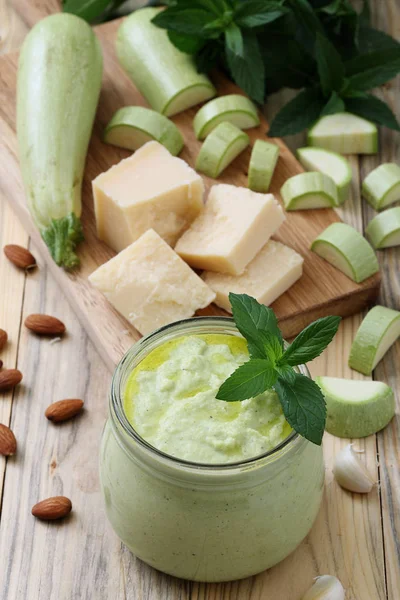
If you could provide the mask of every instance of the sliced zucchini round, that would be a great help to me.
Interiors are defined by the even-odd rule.
[[[176,125],[169,119],[163,115],[151,109],[139,106],[128,106],[117,110],[106,127],[103,138],[104,142],[113,145],[131,150],[136,150],[149,141],[157,141],[169,150],[170,153],[175,156],[182,150],[184,143],[182,135]]]
[[[246,129],[258,126],[260,122],[256,107],[250,99],[245,96],[238,94],[229,94],[231,95],[222,96],[214,99],[205,104],[197,113],[194,119],[193,124],[195,134],[198,139],[202,140],[222,122],[227,122],[231,123],[240,129]]]
[[[249,136],[232,124],[227,122],[223,122],[218,125],[206,138],[201,148],[196,161],[196,170],[216,179],[223,171],[249,144]]]
[[[366,229],[366,233],[375,249],[381,249],[400,245],[400,207],[395,207],[382,212],[370,221]]]
[[[279,156],[279,147],[275,144],[261,140],[256,140],[251,153],[248,176],[248,187],[255,192],[264,193],[268,192],[270,184]]]
[[[400,312],[383,306],[376,306],[369,311],[359,327],[351,348],[348,363],[351,368],[366,375],[370,375],[376,366],[400,335]]]
[[[297,149],[297,154],[299,161],[306,170],[311,171],[316,171],[321,172],[331,177],[337,186],[339,199],[339,203],[343,204],[348,197],[352,179],[352,170],[350,164],[347,159],[335,152],[315,147],[305,147]]]
[[[319,172],[309,172],[299,174],[287,179],[281,189],[281,194],[286,210],[300,210],[322,208],[330,208],[339,205],[338,192],[335,184],[329,176]]]
[[[378,133],[376,125],[356,115],[344,112],[325,116],[318,120],[308,133],[308,144],[311,146],[316,146],[339,153],[348,154],[375,154],[378,150]]]
[[[385,427],[395,414],[395,404],[393,390],[383,382],[346,379],[332,377],[318,376],[315,380],[325,396],[327,411],[326,430],[333,435],[340,437],[357,438],[365,437],[375,433]]]
[[[379,271],[379,265],[374,251],[366,239],[357,231],[352,227],[344,223],[337,222],[330,225],[315,239],[311,246],[311,250],[323,258],[338,269],[355,282],[360,283],[375,273]]]
[[[394,163],[386,163],[381,165],[369,173],[362,183],[362,194],[367,200],[376,210],[380,210],[393,203],[400,200],[400,166]]]

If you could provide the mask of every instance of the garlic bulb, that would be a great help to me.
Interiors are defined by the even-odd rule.
[[[373,487],[375,482],[365,466],[357,457],[353,449],[351,444],[349,444],[338,453],[335,459],[333,471],[335,478],[342,487],[350,491],[358,493],[369,493]]]
[[[341,583],[336,577],[328,575],[323,575],[316,578],[314,585],[310,588],[302,598],[302,600],[345,600],[345,591]]]

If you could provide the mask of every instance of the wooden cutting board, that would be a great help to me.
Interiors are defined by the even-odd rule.
[[[100,173],[127,156],[129,152],[106,145],[101,140],[103,129],[115,111],[125,105],[147,104],[119,66],[114,50],[114,43],[119,20],[95,28],[104,51],[104,72],[102,90],[87,161],[83,190],[83,223],[86,241],[80,245],[81,268],[70,275],[56,266],[45,248],[26,208],[23,188],[18,164],[15,128],[15,97],[18,54],[5,56],[0,61],[0,192],[13,206],[27,230],[43,250],[43,255],[53,275],[68,298],[106,363],[112,370],[125,352],[140,335],[130,324],[113,309],[102,295],[90,286],[86,277],[95,269],[114,255],[113,251],[97,239],[90,182]],[[290,338],[315,318],[329,314],[347,316],[360,310],[377,296],[380,279],[378,274],[357,285],[309,250],[310,244],[317,235],[331,223],[340,220],[333,209],[287,212],[287,220],[275,237],[293,248],[305,258],[304,273],[301,279],[272,305],[278,317],[285,336]],[[270,190],[279,197],[279,191],[286,178],[301,172],[302,168],[282,141],[275,139],[280,148],[280,156]],[[200,145],[193,133],[192,122],[196,109],[191,109],[173,118],[185,137],[185,147],[180,156],[193,167]],[[228,167],[218,181],[247,187],[247,170],[250,153],[249,148]],[[238,93],[238,88],[221,76],[216,76],[215,83],[219,94]],[[248,131],[252,141],[264,139],[268,126],[263,117],[260,127]],[[227,314],[213,305],[199,314]],[[215,182],[205,178],[207,188]]]

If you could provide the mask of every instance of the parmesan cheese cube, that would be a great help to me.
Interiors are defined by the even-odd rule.
[[[252,260],[283,222],[285,218],[283,210],[272,194],[262,194],[254,192],[246,188],[225,184],[220,184],[212,187],[204,209],[178,241],[175,250],[191,267],[236,275],[240,275],[248,264]]]
[[[229,299],[229,293],[244,293],[254,297],[259,302],[268,306],[276,299],[291,287],[302,276],[303,259],[297,252],[282,243],[270,240],[249,264],[242,275],[236,276],[215,273],[208,271],[202,274],[202,278],[216,294],[215,304],[232,313]]]
[[[140,333],[144,334],[175,321],[191,317],[197,309],[206,307],[214,300],[215,294],[191,269],[154,230],[149,230],[136,241],[91,274],[89,280],[95,288],[101,291],[110,302]]]
[[[181,159],[172,156],[165,147],[154,141],[147,143],[130,156],[100,175],[92,181],[98,237],[117,252],[121,251],[137,239],[150,228],[154,229],[167,243],[173,246],[184,231],[203,208],[204,183],[201,177]]]

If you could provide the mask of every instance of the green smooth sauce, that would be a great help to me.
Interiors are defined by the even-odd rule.
[[[290,434],[291,429],[284,417],[277,395],[272,389],[254,398],[240,402],[223,402],[215,397],[220,386],[235,369],[248,360],[247,341],[240,337],[223,334],[207,334],[183,336],[165,343],[151,351],[132,372],[127,383],[124,396],[124,409],[127,417],[139,435],[155,447],[170,455],[186,460],[203,463],[228,463],[255,457],[276,447]]]

